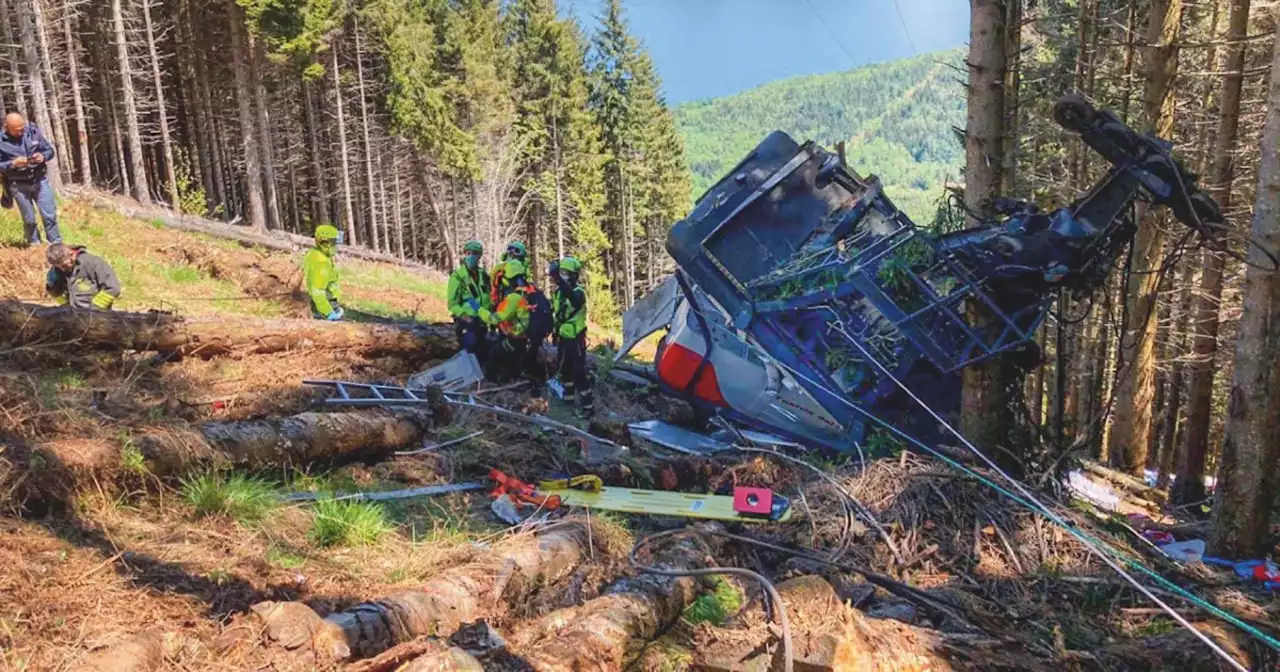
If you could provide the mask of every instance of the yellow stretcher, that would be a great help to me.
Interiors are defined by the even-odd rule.
[[[582,490],[569,487],[545,487],[545,481],[540,490],[560,497],[562,505],[582,507],[636,514],[684,517],[743,522],[775,522],[772,518],[745,515],[735,510],[734,497],[726,495],[713,495],[604,486],[596,490]],[[792,513],[790,506],[785,506],[776,520],[781,523],[790,520]]]

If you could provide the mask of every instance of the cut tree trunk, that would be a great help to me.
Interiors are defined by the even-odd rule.
[[[1265,255],[1254,246],[1250,252],[1243,293],[1244,312],[1240,320],[1233,379],[1229,393],[1228,413],[1218,470],[1211,530],[1208,541],[1209,552],[1218,557],[1237,559],[1265,557],[1271,510],[1275,499],[1276,464],[1280,456],[1280,441],[1275,441],[1275,428],[1280,425],[1280,285]],[[1280,37],[1274,40],[1266,119],[1261,140],[1261,153],[1251,236],[1258,246],[1267,250],[1280,249]],[[1274,8],[1273,15],[1280,19],[1280,7]]]
[[[390,410],[372,409],[326,413],[308,412],[276,419],[204,424],[199,430],[173,429],[148,430],[133,437],[132,445],[140,452],[149,473],[162,478],[182,476],[193,471],[236,467],[277,469],[388,456],[395,451],[417,444],[428,430],[450,420],[450,408],[441,397],[432,397],[430,406]],[[22,494],[34,499],[57,498],[73,491],[76,484],[87,482],[109,482],[122,473],[121,448],[113,441],[68,439],[39,444],[32,449],[32,481]]]
[[[644,645],[675,623],[683,611],[696,597],[698,590],[696,578],[645,574],[615,582],[604,594],[579,606],[559,610],[523,625],[509,639],[508,651],[538,672],[598,670],[602,672],[623,669],[642,653]],[[696,539],[684,538],[659,555],[665,569],[686,569],[703,567],[706,563],[706,548]]]
[[[489,554],[463,565],[453,568],[415,588],[403,591],[332,614],[323,619],[299,603],[283,603],[291,608],[253,608],[269,629],[284,632],[326,632],[321,653],[344,659],[362,659],[374,657],[396,646],[426,635],[447,636],[465,623],[489,618],[509,602],[516,603],[529,599],[538,590],[553,586],[576,570],[584,559],[588,541],[586,525],[574,521],[536,535],[520,535],[509,538]],[[313,643],[304,637],[297,637],[292,644],[284,637],[272,637],[278,644],[297,650]]]
[[[0,322],[5,334],[0,340],[20,345],[42,343],[60,343],[117,347],[130,350],[171,352],[205,358],[237,352],[263,354],[301,349],[356,350],[372,355],[397,355],[419,360],[449,357],[456,351],[456,339],[451,327],[443,325],[406,326],[313,320],[264,320],[249,318],[190,318],[158,313],[129,313],[78,310],[68,307],[48,307],[13,301],[0,301]]]
[[[145,166],[137,106],[121,0],[112,0],[112,11],[117,51],[117,63],[120,74],[129,153],[128,168],[134,196],[140,203],[149,204],[151,200]]]
[[[1144,217],[1140,207],[1138,219],[1140,226],[1133,243],[1133,264],[1139,271],[1131,280],[1127,298],[1128,316],[1121,342],[1125,363],[1120,375],[1115,397],[1115,412],[1109,440],[1109,459],[1112,466],[1134,475],[1141,475],[1146,465],[1152,427],[1152,414],[1156,383],[1155,350],[1157,330],[1157,286],[1162,274],[1156,271],[1162,263],[1165,243],[1163,228],[1154,217]],[[1174,103],[1174,81],[1177,70],[1177,51],[1182,19],[1182,0],[1153,0],[1148,19],[1144,74],[1147,83],[1145,91],[1145,127],[1163,138],[1172,138]]]

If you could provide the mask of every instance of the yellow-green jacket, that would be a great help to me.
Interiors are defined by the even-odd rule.
[[[313,312],[323,317],[330,315],[333,311],[333,303],[342,301],[342,296],[338,284],[339,274],[332,257],[317,248],[311,248],[304,257],[303,268],[306,289],[311,301]]]
[[[491,326],[496,326],[503,335],[518,338],[526,336],[531,319],[531,306],[526,297],[526,292],[532,289],[528,286],[515,288],[506,295],[492,312],[486,309],[480,311],[481,318]]]
[[[476,268],[475,275],[463,264],[455,269],[449,277],[447,286],[448,308],[449,312],[455,319],[463,317],[479,317],[479,307],[492,311],[493,307],[489,292],[490,283],[488,273],[482,268]],[[469,303],[472,299],[478,308],[473,308]]]
[[[561,288],[553,293],[552,302],[556,333],[563,339],[574,339],[586,331],[587,315],[587,298],[585,289],[579,285],[572,288],[567,295]]]

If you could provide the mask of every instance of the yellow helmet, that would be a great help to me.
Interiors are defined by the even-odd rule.
[[[525,275],[527,271],[527,267],[522,261],[514,259],[510,259],[505,263],[504,270],[504,277],[510,279]]]
[[[341,232],[334,226],[329,224],[325,224],[317,227],[315,231],[315,239],[319,242],[330,241],[341,242]]]

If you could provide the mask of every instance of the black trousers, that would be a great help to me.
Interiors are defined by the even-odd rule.
[[[578,403],[584,413],[591,414],[594,409],[594,399],[592,385],[588,372],[587,359],[586,336],[585,332],[572,339],[560,339],[559,349],[559,376],[564,389],[565,401]]]
[[[483,366],[486,362],[488,351],[488,327],[478,317],[470,320],[455,319],[455,334],[462,349],[473,354]]]
[[[526,336],[515,337],[502,334],[490,354],[490,365],[487,369],[491,378],[498,382],[509,382],[522,379],[531,382],[533,397],[540,397],[547,378],[547,371],[540,358],[540,347],[543,339],[532,339]]]

